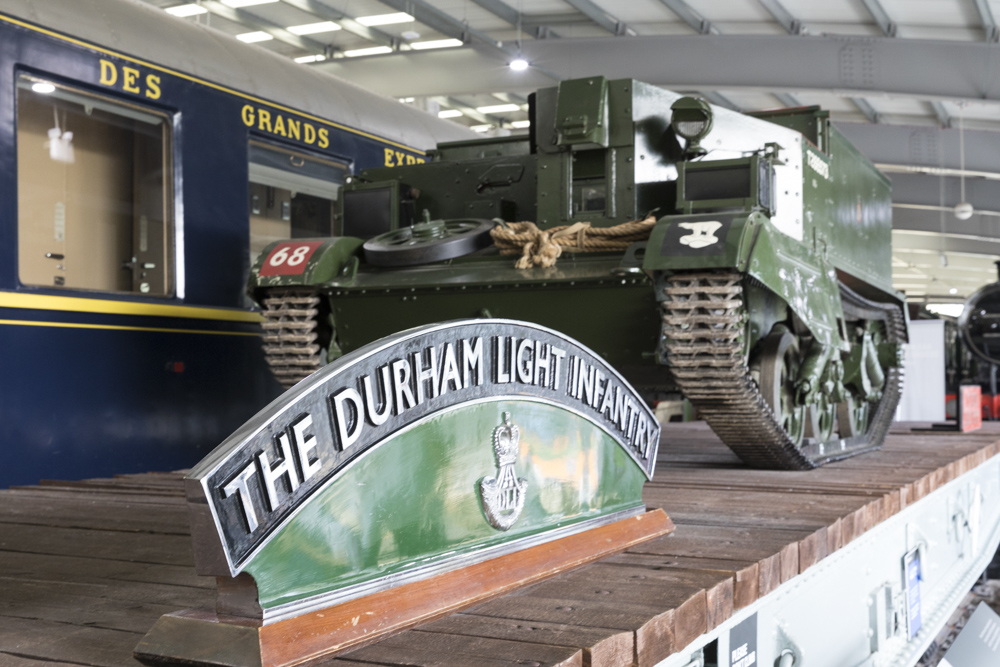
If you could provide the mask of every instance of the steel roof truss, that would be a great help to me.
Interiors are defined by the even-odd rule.
[[[344,30],[382,46],[396,47],[396,40],[390,35],[377,29],[364,26],[356,22],[353,18],[333,9],[317,0],[280,0],[283,2],[300,10],[311,14],[321,19],[337,22]]]
[[[881,30],[885,36],[896,37],[897,33],[897,24],[893,22],[879,0],[861,0],[864,4],[875,20]]]
[[[537,15],[526,17],[521,13],[500,0],[471,0],[477,5],[513,26],[518,27],[531,34],[537,39],[555,38],[560,36],[546,24],[544,18]]]
[[[803,23],[797,19],[777,0],[757,0],[789,34],[796,35],[806,34],[806,29]]]
[[[245,26],[250,29],[268,33],[278,40],[309,53],[324,53],[325,45],[313,39],[292,34],[283,27],[261,18],[244,9],[233,9],[215,0],[205,0],[200,4],[211,13],[226,19]]]
[[[621,36],[635,33],[626,24],[620,21],[600,7],[591,0],[564,0],[571,6],[581,13],[585,15],[610,33]]]
[[[700,34],[719,34],[720,32],[712,23],[695,10],[683,0],[660,0],[660,2],[687,23],[689,26]]]
[[[412,15],[417,21],[450,38],[458,39],[464,42],[472,42],[484,47],[489,51],[506,59],[514,55],[512,51],[502,46],[499,42],[483,32],[472,28],[457,19],[422,0],[379,0],[384,4],[400,12],[405,12]]]
[[[931,101],[930,104],[941,126],[947,128],[951,127],[952,123],[952,118],[941,101]]]
[[[975,0],[976,7],[978,11],[985,34],[986,41],[991,42],[996,42],[1000,41],[1000,31],[996,23],[991,9],[987,0]]]
[[[881,123],[881,116],[867,99],[858,97],[852,97],[851,100],[859,110],[863,113],[870,123],[877,124]]]
[[[774,93],[774,96],[785,106],[791,108],[805,106],[794,95],[787,93]]]
[[[734,111],[741,111],[740,106],[724,95],[716,91],[700,91],[700,94],[711,103]]]

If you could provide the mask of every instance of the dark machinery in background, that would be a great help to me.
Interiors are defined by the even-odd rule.
[[[891,206],[889,181],[828,123],[828,114],[814,107],[742,115],[636,81],[593,78],[567,81],[531,96],[531,136],[441,144],[428,164],[366,170],[345,187],[339,234],[333,238],[278,242],[263,251],[251,275],[250,290],[268,317],[266,351],[275,374],[289,385],[339,355],[392,332],[430,322],[477,315],[529,320],[567,333],[604,356],[641,391],[680,391],[739,456],[753,466],[805,469],[881,446],[902,390],[901,345],[908,339],[903,297],[890,287]],[[554,265],[520,269],[491,242],[494,220],[504,221],[493,236],[511,236],[508,223],[533,221],[538,231],[524,242],[537,249],[560,235],[571,244]],[[649,239],[604,252],[582,252],[588,232],[612,234],[622,226],[648,226]],[[300,258],[295,271],[283,269],[293,256]]]
[[[963,384],[977,384],[981,387],[983,419],[1000,419],[1000,395],[998,391],[997,366],[1000,362],[1000,281],[981,288],[967,299],[963,311],[956,324],[946,321],[946,391],[949,396],[956,395],[958,387]],[[1000,274],[1000,262],[997,262],[998,274]]]

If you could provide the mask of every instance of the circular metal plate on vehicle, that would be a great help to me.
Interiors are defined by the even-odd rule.
[[[363,245],[366,261],[374,266],[406,266],[443,261],[469,254],[492,244],[490,233],[496,223],[486,219],[454,219],[423,222],[382,234],[367,241]]]

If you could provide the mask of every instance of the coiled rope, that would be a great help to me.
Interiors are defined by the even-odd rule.
[[[591,227],[590,222],[582,222],[541,231],[534,222],[500,223],[490,231],[493,240],[502,255],[521,255],[514,267],[520,269],[553,266],[565,249],[577,252],[623,251],[633,243],[647,239],[656,221],[654,215],[645,219],[633,221],[610,227]]]

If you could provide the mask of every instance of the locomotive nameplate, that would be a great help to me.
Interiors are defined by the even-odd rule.
[[[496,404],[504,399],[556,407],[597,425],[632,459],[648,479],[652,477],[660,427],[646,404],[614,369],[573,340],[545,328],[505,321],[475,320],[420,328],[379,341],[324,368],[268,406],[192,470],[188,478],[199,481],[221,537],[231,577],[241,573],[247,561],[304,502],[368,450],[431,415],[487,401]],[[467,434],[488,442],[492,432]]]
[[[389,622],[378,612],[333,632],[329,651],[337,651],[428,618],[621,549],[673,529],[664,513],[644,511],[641,486],[653,475],[660,429],[650,409],[623,377],[585,346],[548,328],[510,320],[476,319],[429,325],[380,340],[343,357],[299,383],[249,421],[193,469],[186,479],[198,573],[220,578],[220,609],[258,624],[262,646],[265,633],[283,643],[295,623],[327,625],[351,604],[375,605],[379,595],[391,594],[388,613],[402,617]],[[170,627],[203,623],[193,616],[165,616],[136,652],[150,662],[183,652],[154,650]],[[425,589],[435,602],[432,611],[400,601]]]

